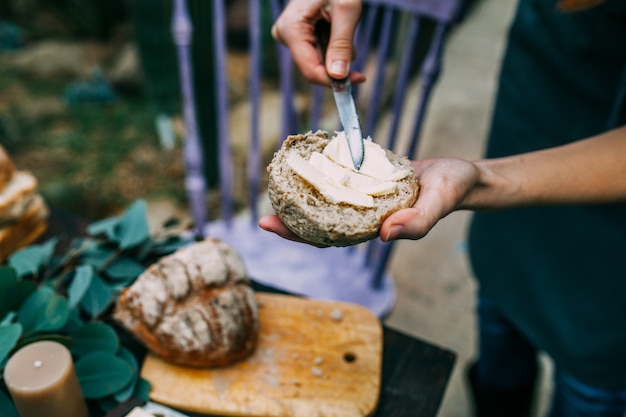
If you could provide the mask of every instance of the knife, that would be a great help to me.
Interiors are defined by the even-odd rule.
[[[364,148],[363,137],[357,112],[356,107],[352,93],[351,84],[348,78],[340,79],[329,77],[335,102],[337,107],[340,121],[343,127],[355,170],[359,171],[364,159]],[[316,23],[315,28],[321,55],[322,63],[324,63],[330,32],[330,23],[322,19]]]

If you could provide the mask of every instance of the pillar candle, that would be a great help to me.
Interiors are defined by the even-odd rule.
[[[30,344],[24,347],[11,356],[5,367],[4,376],[6,384],[20,417],[88,417],[88,413],[84,398],[75,371],[71,355],[68,349],[60,343],[49,341],[42,341]]]

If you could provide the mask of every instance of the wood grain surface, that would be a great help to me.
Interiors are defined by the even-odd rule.
[[[259,343],[253,355],[244,361],[224,368],[208,369],[186,368],[167,363],[148,353],[140,374],[152,384],[150,397],[153,401],[189,412],[225,416],[270,417],[312,417],[316,416],[335,417],[360,417],[372,415],[376,409],[380,389],[382,358],[382,328],[378,318],[365,308],[352,304],[313,300],[292,296],[257,292],[260,326]]]

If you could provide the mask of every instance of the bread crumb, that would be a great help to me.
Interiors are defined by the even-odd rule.
[[[297,360],[301,357],[300,356],[298,353],[293,353],[292,355],[292,359]]]
[[[314,375],[319,377],[323,376],[323,372],[320,368],[316,367],[312,367],[311,370],[311,371]]]
[[[318,356],[314,360],[314,364],[317,365],[321,365],[324,361],[324,359],[323,358]]]
[[[337,322],[341,322],[343,319],[343,314],[342,310],[338,309],[333,309],[330,315],[332,321]]]

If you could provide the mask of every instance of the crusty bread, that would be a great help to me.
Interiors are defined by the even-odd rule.
[[[13,222],[20,218],[31,203],[37,194],[37,180],[33,175],[26,171],[16,171],[9,182],[0,191],[0,226]]]
[[[14,164],[7,153],[4,148],[0,144],[0,190],[4,189],[6,185],[10,181],[14,174],[15,170]]]
[[[128,330],[151,351],[168,362],[191,367],[206,367],[225,366],[243,359],[255,350],[258,336],[258,312],[255,295],[250,287],[243,261],[234,249],[218,239],[207,239],[183,248],[168,256],[164,257],[141,274],[131,286],[123,290],[116,304],[113,317]]]
[[[34,242],[46,230],[47,226],[48,209],[43,199],[40,195],[36,194],[25,207],[19,219],[3,224],[0,228],[0,263],[4,262],[11,254],[17,250]]]
[[[303,239],[314,244],[330,246],[345,246],[354,245],[377,237],[383,221],[391,214],[400,209],[411,207],[416,200],[419,188],[417,179],[408,159],[387,151],[387,158],[398,167],[407,169],[411,172],[398,183],[397,191],[392,194],[374,197],[374,207],[369,208],[353,206],[348,204],[334,204],[325,199],[314,187],[304,180],[289,167],[286,161],[291,151],[308,160],[312,152],[322,152],[331,139],[325,131],[288,136],[274,156],[268,167],[269,179],[268,188],[269,198],[274,210],[284,224],[294,233]]]

